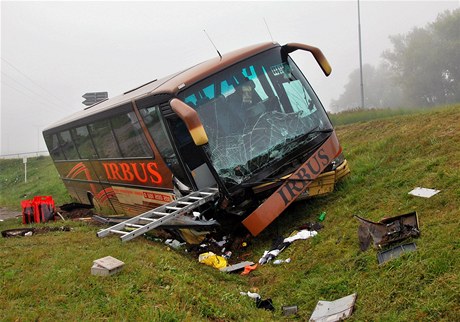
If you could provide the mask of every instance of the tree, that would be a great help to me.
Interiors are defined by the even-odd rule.
[[[376,68],[368,64],[363,65],[364,93],[365,108],[372,108],[395,107],[400,106],[401,100],[401,91],[399,87],[395,86],[392,72],[388,67],[388,65],[382,63],[378,68]],[[360,91],[360,74],[359,69],[355,69],[349,76],[349,80],[345,87],[344,91],[337,100],[332,100],[331,105],[332,109],[337,111],[356,108],[361,106]]]
[[[393,50],[384,52],[382,56],[388,63],[395,77],[403,92],[403,102],[410,106],[430,106],[456,102],[460,102],[460,8],[452,12],[448,11],[440,14],[435,22],[428,24],[426,28],[415,28],[406,35],[398,35],[389,37],[393,45]]]

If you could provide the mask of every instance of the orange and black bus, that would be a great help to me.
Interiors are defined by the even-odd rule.
[[[228,53],[164,78],[152,81],[118,96],[97,103],[48,127],[43,133],[50,154],[64,183],[75,202],[95,206],[98,211],[107,214],[136,215],[169,202],[180,196],[211,186],[218,187],[220,197],[214,208],[217,212],[239,216],[250,232],[257,235],[294,200],[331,192],[335,183],[349,171],[332,125],[323,107],[311,86],[289,54],[297,49],[311,52],[327,77],[332,70],[319,48],[293,42],[282,46],[276,43],[263,43]]]

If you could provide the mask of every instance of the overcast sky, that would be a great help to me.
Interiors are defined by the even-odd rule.
[[[139,85],[186,68],[217,55],[203,31],[205,29],[222,54],[249,45],[271,40],[264,21],[266,20],[274,40],[282,44],[289,42],[302,42],[321,48],[331,64],[333,70],[331,76],[326,78],[309,54],[295,53],[294,58],[310,81],[326,108],[341,94],[351,71],[359,67],[358,44],[357,1],[237,2],[91,2],[69,1],[47,2],[37,1],[31,2],[1,1],[1,71],[0,154],[26,152],[46,149],[41,133],[43,129],[55,121],[84,108],[82,95],[87,92],[108,91],[111,98]],[[417,26],[422,27],[435,20],[439,12],[460,8],[460,1],[360,1],[363,51],[363,63],[379,64],[382,51],[392,48],[388,36],[408,32]]]

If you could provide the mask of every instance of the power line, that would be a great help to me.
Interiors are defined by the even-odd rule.
[[[67,103],[66,103],[56,96],[51,92],[46,89],[32,79],[16,67],[11,63],[4,58],[2,56],[1,59],[9,65],[23,76],[47,93],[59,101],[66,106],[67,106]]]
[[[60,111],[62,107],[53,102],[49,100],[48,99],[48,98],[36,92],[29,88],[28,87],[17,80],[15,79],[11,76],[7,74],[2,71],[1,74],[2,74],[9,78],[14,82],[31,93],[43,99],[50,104],[51,104],[59,108]],[[1,82],[5,84],[7,83]]]
[[[15,90],[16,91],[32,100],[33,100],[34,103],[37,103],[42,105],[47,108],[50,112],[55,112],[59,110],[54,109],[49,109],[51,108],[47,103],[30,96],[29,94],[12,86],[9,84],[2,81],[3,84]],[[61,112],[60,109],[59,111]],[[36,117],[35,115],[34,117]]]

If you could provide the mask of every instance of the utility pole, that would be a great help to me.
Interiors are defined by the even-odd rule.
[[[362,60],[362,53],[361,34],[360,14],[360,2],[361,1],[357,0],[358,8],[358,24],[359,44],[359,51],[360,71],[360,79],[361,99],[361,108],[365,109],[364,102],[364,92],[363,79]]]

